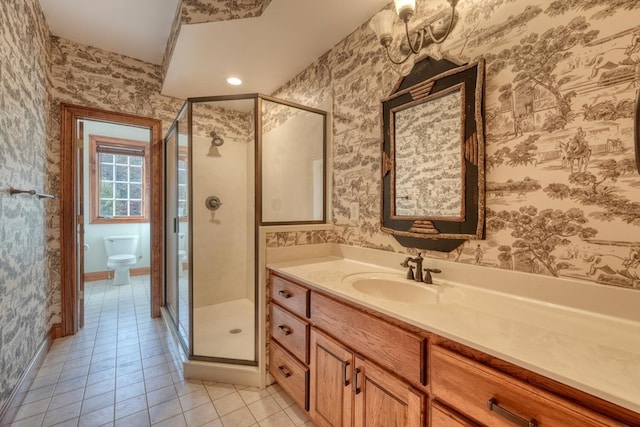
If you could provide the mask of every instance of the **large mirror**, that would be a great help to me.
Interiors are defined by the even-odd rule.
[[[410,74],[401,79],[393,93],[383,101],[383,130],[384,134],[382,176],[383,195],[382,214],[382,229],[393,234],[403,245],[443,251],[451,250],[467,239],[481,239],[484,234],[484,148],[482,112],[484,77],[482,62],[460,66],[446,60],[437,61],[428,57],[415,64]]]

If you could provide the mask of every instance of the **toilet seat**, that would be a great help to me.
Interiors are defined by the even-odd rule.
[[[108,259],[108,263],[115,264],[128,264],[136,261],[136,256],[132,254],[126,254],[122,255],[114,255],[109,257]]]

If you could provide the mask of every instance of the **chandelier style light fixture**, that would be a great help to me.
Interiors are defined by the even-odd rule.
[[[385,48],[389,60],[396,65],[400,65],[407,61],[412,54],[417,54],[424,47],[431,43],[438,45],[445,41],[454,25],[455,21],[455,6],[459,0],[447,0],[451,6],[449,21],[448,25],[444,33],[438,36],[434,34],[436,28],[431,28],[433,24],[446,16],[446,11],[427,19],[425,24],[411,35],[408,24],[415,12],[415,0],[394,0],[397,15],[404,24],[405,28],[406,39],[401,43],[400,50],[402,54],[406,55],[402,60],[394,60],[391,55],[390,49],[393,39],[393,26],[396,14],[392,11],[387,9],[380,12],[373,17],[369,24],[370,28],[375,32],[381,45]]]

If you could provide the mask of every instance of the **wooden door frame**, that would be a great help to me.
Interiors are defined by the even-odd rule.
[[[77,157],[76,142],[76,121],[82,119],[107,122],[149,128],[151,132],[151,213],[150,217],[151,253],[150,265],[151,269],[150,288],[151,317],[159,317],[163,298],[163,234],[163,166],[162,122],[158,119],[148,118],[133,115],[62,103],[61,107],[60,164],[60,261],[61,265],[60,278],[62,336],[73,335],[78,329],[78,318],[76,310],[76,303],[78,296],[75,269],[79,261],[76,256],[76,230],[78,223],[75,211],[76,166]]]

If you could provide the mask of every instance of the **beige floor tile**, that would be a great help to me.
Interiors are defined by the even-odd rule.
[[[239,409],[245,407],[244,402],[236,390],[234,392],[219,399],[213,401],[216,410],[221,417]]]
[[[282,411],[281,411],[259,422],[260,427],[295,427],[295,425],[291,419]]]
[[[206,386],[207,391],[211,399],[214,401],[220,398],[228,395],[235,392],[236,390],[233,385],[229,384],[219,383],[215,383]]]
[[[71,391],[55,395],[51,399],[49,406],[50,409],[54,409],[74,403],[79,402],[83,400],[85,390],[82,387]]]
[[[309,419],[307,413],[303,410],[295,405],[287,408],[284,411],[294,423],[297,426],[301,426],[305,424]]]
[[[49,427],[80,416],[81,402],[77,402],[63,407],[62,407],[47,411],[43,420],[42,427]]]
[[[180,402],[182,408],[185,412],[197,407],[206,403],[211,402],[209,396],[204,388],[191,393],[186,394],[179,397]]]
[[[159,405],[149,407],[149,411],[151,423],[153,425],[182,413],[181,407],[178,399],[176,398],[172,400],[166,401]]]
[[[143,394],[120,402],[116,403],[115,410],[115,419],[120,419],[147,409],[147,402],[146,395]]]
[[[129,399],[145,393],[144,383],[141,381],[134,384],[129,385],[121,387],[117,386],[115,391],[116,397],[116,402],[117,402]]]
[[[108,423],[112,422],[114,419],[114,405],[110,405],[110,406],[102,408],[92,412],[85,414],[81,415],[78,421],[78,427],[90,427],[101,426]]]
[[[259,388],[251,387],[247,387],[238,391],[244,402],[248,405],[252,403],[265,398],[266,397],[270,396],[270,392],[266,389],[260,390]]]
[[[169,386],[165,387],[155,390],[151,392],[147,393],[147,400],[150,407],[178,398],[174,385]]]
[[[242,407],[242,408],[221,417],[222,423],[224,427],[249,427],[258,424],[247,407]]]
[[[45,415],[45,413],[41,413],[30,417],[19,420],[14,421],[9,427],[32,427],[41,425]]]
[[[24,419],[33,417],[34,415],[43,414],[47,411],[50,402],[50,398],[46,398],[37,401],[31,402],[27,404],[23,404],[18,410],[16,415],[14,419],[16,421]]]
[[[162,421],[153,425],[153,427],[187,427],[187,425],[184,417],[183,414],[178,414],[178,415]]]
[[[150,419],[148,410],[143,410],[143,411],[118,419],[114,422],[115,427],[150,427]]]
[[[218,415],[213,405],[209,400],[207,402],[190,410],[184,412],[185,419],[189,427],[201,426],[211,422],[219,419]]]
[[[180,381],[175,383],[175,386],[179,396],[180,396],[192,393],[196,391],[204,391],[205,389],[203,382],[201,380],[189,379],[184,380],[184,378]]]
[[[281,408],[271,396],[268,396],[263,399],[257,401],[248,405],[248,408],[256,420],[260,421],[265,419],[272,415],[273,415],[282,410]]]

